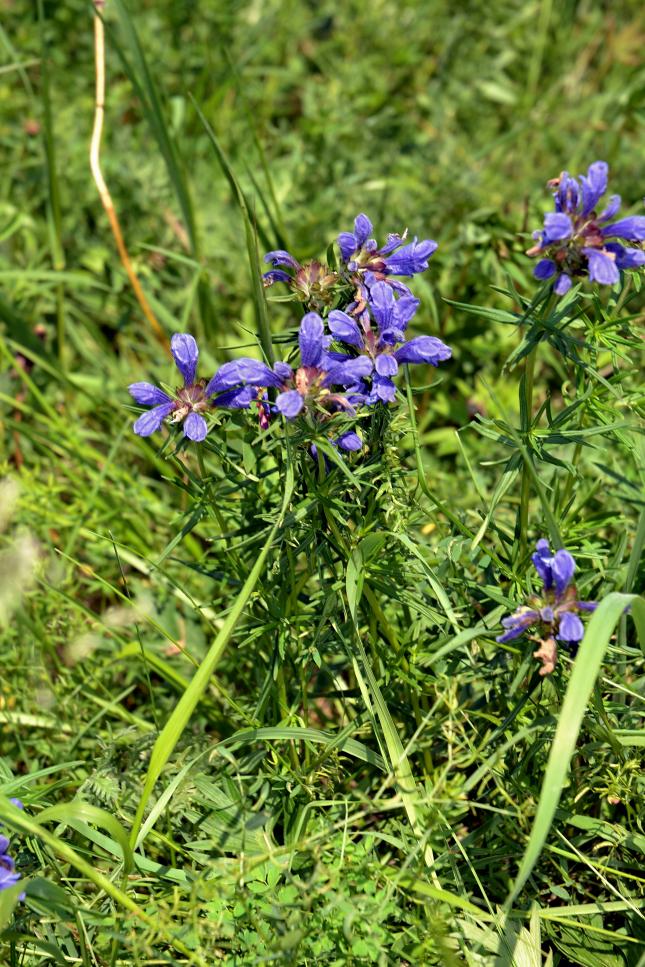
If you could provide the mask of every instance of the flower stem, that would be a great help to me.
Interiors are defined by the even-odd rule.
[[[469,528],[433,493],[428,485],[426,478],[418,433],[414,404],[408,366],[405,365],[406,391],[411,432],[413,441],[417,473],[418,486],[424,494],[443,515],[465,536],[472,540],[476,537],[475,532]],[[511,577],[513,573],[511,568],[503,561],[499,557],[488,545],[485,551],[491,559],[507,576]]]
[[[536,363],[538,343],[537,342],[526,358],[523,377],[520,383],[520,411],[522,415],[522,430],[526,437],[527,451],[527,458],[523,463],[521,479],[520,510],[519,535],[520,545],[520,560],[526,556],[528,543],[528,524],[531,487],[531,476],[527,461],[531,459],[530,446],[528,438],[532,423],[533,395],[535,367]]]
[[[530,438],[533,420],[533,403],[534,381],[538,347],[540,343],[539,332],[533,346],[526,358],[523,374],[519,388],[519,402],[521,431],[524,445],[521,481],[519,527],[519,548],[521,561],[526,557],[528,550],[529,511],[531,492],[531,481],[535,484],[542,501],[552,538],[558,533],[557,523],[544,499],[543,491],[539,484],[539,479],[533,463]],[[551,315],[558,297],[552,292],[542,303],[542,310],[533,328],[541,329],[540,324]]]

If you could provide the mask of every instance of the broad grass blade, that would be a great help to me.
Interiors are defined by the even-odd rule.
[[[134,864],[133,855],[126,832],[121,824],[113,815],[98,807],[80,800],[76,800],[71,802],[58,804],[42,811],[38,816],[38,822],[42,823],[55,820],[64,825],[73,825],[78,821],[99,826],[105,829],[119,845],[123,853],[124,869],[127,875],[133,868]]]

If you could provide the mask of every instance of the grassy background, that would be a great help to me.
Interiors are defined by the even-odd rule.
[[[524,250],[550,200],[543,183],[565,167],[576,174],[600,157],[611,165],[611,186],[635,212],[642,193],[643,31],[639,3],[425,3],[163,2],[138,4],[133,22],[161,101],[157,112],[125,9],[108,1],[108,90],[103,166],[138,273],[164,328],[201,335],[204,373],[241,345],[254,346],[254,312],[242,221],[190,97],[208,117],[253,205],[268,248],[280,240],[299,257],[319,255],[360,210],[370,214],[380,234],[404,229],[440,242],[429,273],[414,288],[424,301],[416,329],[441,335],[456,350],[439,386],[419,398],[425,462],[436,493],[477,531],[498,481],[504,448],[471,432],[455,435],[477,411],[490,416],[515,407],[517,374],[500,372],[517,332],[441,300],[508,306],[492,285],[534,291]],[[557,963],[636,965],[639,950],[637,782],[638,667],[627,662],[601,680],[557,828],[522,901],[561,912],[532,922],[530,932],[495,919],[529,831],[563,685],[524,695],[522,648],[501,654],[484,633],[451,660],[434,660],[452,629],[433,613],[413,640],[414,671],[385,661],[383,683],[397,722],[407,718],[400,683],[423,696],[436,711],[419,747],[437,754],[427,787],[446,896],[439,896],[378,776],[335,752],[312,771],[295,769],[286,743],[211,756],[212,743],[252,723],[269,656],[256,628],[257,653],[237,640],[166,778],[170,780],[198,756],[165,812],[131,888],[159,929],[114,916],[109,901],[29,839],[23,868],[66,887],[64,895],[40,879],[42,923],[23,908],[15,928],[40,942],[21,963],[41,963],[45,943],[84,963],[147,962],[170,955],[162,931],[181,923],[185,943],[210,962],[250,963],[510,963],[523,944],[538,965],[551,949]],[[36,539],[38,577],[4,633],[0,781],[53,769],[20,790],[31,807],[84,797],[130,825],[152,740],[193,671],[181,649],[199,660],[239,579],[228,559],[213,546],[214,523],[206,519],[155,569],[189,504],[154,445],[131,436],[126,386],[132,379],[170,376],[127,285],[89,172],[87,153],[93,113],[92,24],[88,4],[0,0],[0,337],[0,470],[21,486],[6,532],[5,593],[27,589]],[[587,572],[588,595],[622,587],[639,504],[639,451],[629,442],[582,458],[587,474],[564,517],[564,534]],[[498,620],[510,600],[481,579],[482,561],[425,508],[413,519],[465,628]],[[294,816],[306,807],[308,841],[286,873],[274,862],[259,862],[240,883],[240,852],[263,855],[259,832],[270,815],[276,846],[292,847]],[[547,350],[539,372],[541,389],[566,402],[569,372]],[[67,835],[80,853],[109,871],[105,843],[87,839],[87,826]],[[319,702],[320,728],[345,724],[332,697]],[[292,312],[280,301],[271,304],[274,327],[293,325]],[[502,536],[512,534],[513,500],[497,512]],[[354,735],[372,748],[371,733],[359,715]],[[462,907],[474,897],[488,920]]]

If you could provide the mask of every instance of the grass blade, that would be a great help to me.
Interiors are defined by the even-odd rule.
[[[38,822],[42,823],[55,820],[62,824],[75,826],[77,822],[90,823],[100,826],[109,832],[112,837],[119,845],[123,854],[124,869],[127,874],[132,870],[134,864],[132,851],[125,831],[122,826],[114,816],[102,809],[80,800],[76,800],[71,802],[58,804],[42,811],[38,816]]]
[[[236,199],[243,218],[247,250],[252,281],[252,290],[259,340],[266,358],[271,366],[274,361],[274,355],[263,284],[260,268],[255,229],[249,213],[249,209],[246,198],[236,178],[229,162],[211,126],[196,103],[192,101],[203,125],[224,174]]]

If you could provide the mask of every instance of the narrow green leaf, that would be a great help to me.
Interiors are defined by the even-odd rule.
[[[283,740],[298,741],[307,741],[337,748],[349,755],[373,765],[382,771],[386,771],[386,766],[382,757],[357,740],[311,728],[286,727],[265,727],[257,729],[247,729],[237,732],[218,743],[218,747],[229,747],[261,741]]]
[[[212,128],[198,106],[193,100],[195,108],[207,134],[216,156],[240,209],[243,219],[248,257],[252,282],[252,291],[258,331],[258,337],[267,361],[272,365],[275,359],[264,291],[256,239],[256,232],[250,216],[248,203],[229,162]]]
[[[349,609],[355,623],[357,616],[357,610],[362,594],[364,579],[364,565],[362,555],[360,548],[355,548],[352,552],[347,562],[346,573],[346,590]]]

